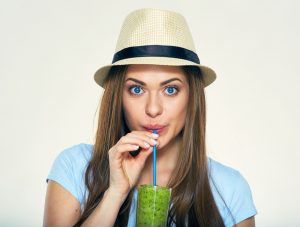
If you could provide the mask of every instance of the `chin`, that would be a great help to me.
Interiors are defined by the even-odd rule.
[[[168,140],[162,139],[162,141],[159,141],[160,143],[158,147],[157,146],[157,150],[159,150],[163,149],[168,146],[168,143],[169,145],[172,140]]]

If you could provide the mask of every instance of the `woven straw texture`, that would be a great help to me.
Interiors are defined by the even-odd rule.
[[[191,50],[195,52],[195,48],[191,33],[184,17],[178,13],[164,10],[148,9],[143,9],[134,11],[127,16],[125,20],[121,29],[116,48],[116,52],[124,48],[133,46],[152,45],[165,45],[182,47]]]
[[[195,47],[189,27],[184,17],[180,14],[176,12],[165,10],[144,8],[146,9],[142,9],[136,10],[127,15],[123,23],[116,46],[115,53],[126,48],[149,45],[161,45],[179,47],[192,51],[196,53]],[[144,57],[130,57],[116,61],[112,64],[106,65],[97,70],[94,76],[94,80],[102,87],[104,80],[108,73],[110,68],[116,65],[145,64],[167,65],[180,66],[195,66],[199,67],[202,73],[205,87],[212,83],[216,78],[216,74],[211,68],[195,63],[195,62],[171,56],[167,57],[150,56]]]

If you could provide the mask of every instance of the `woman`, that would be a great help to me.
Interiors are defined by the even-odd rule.
[[[164,10],[146,9],[133,11],[125,20],[118,41],[112,64],[100,68],[95,75],[95,81],[105,89],[101,103],[95,145],[79,144],[63,151],[55,161],[48,177],[48,184],[45,207],[44,226],[135,226],[136,199],[137,193],[136,189],[139,185],[152,183],[152,146],[157,145],[157,185],[172,187],[171,207],[169,211],[168,226],[238,226],[254,226],[254,216],[257,212],[253,203],[250,188],[246,181],[238,171],[223,165],[206,156],[205,134],[206,112],[204,88],[213,82],[216,76],[213,70],[200,64],[187,24],[180,14]],[[158,137],[152,133],[157,128]]]

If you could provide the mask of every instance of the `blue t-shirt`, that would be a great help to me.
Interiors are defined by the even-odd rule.
[[[232,226],[258,213],[253,202],[251,191],[247,182],[243,176],[236,170],[230,167],[224,165],[208,157],[208,164],[210,175],[210,183],[213,195],[218,208],[226,227]],[[84,181],[86,167],[92,156],[93,145],[81,143],[64,150],[59,154],[53,164],[47,179],[55,181],[61,185],[73,195],[80,203],[82,208],[87,197],[87,193]],[[133,200],[131,204],[128,227],[132,227],[135,226],[137,195],[137,189],[134,189],[134,193]],[[220,197],[219,193],[221,194],[222,198]],[[230,213],[228,210],[229,207]]]

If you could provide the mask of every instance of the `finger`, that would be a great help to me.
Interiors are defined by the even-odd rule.
[[[127,135],[120,139],[119,145],[122,144],[130,144],[137,145],[142,148],[147,149],[151,146],[157,145],[158,143],[159,142],[151,138],[145,137],[134,135]]]
[[[119,155],[122,155],[124,153],[137,150],[139,147],[140,146],[129,144],[119,144],[121,145],[117,145],[113,147],[113,148],[109,150],[109,155],[112,157]]]
[[[144,154],[145,151],[148,151],[150,149],[151,152],[153,149],[154,148],[150,146],[150,148],[142,149],[144,148],[140,147],[138,148],[140,149],[133,151],[128,152],[132,155],[131,156],[135,157],[135,156],[139,155],[139,154],[142,150]]]
[[[153,151],[153,147],[148,148],[150,149],[144,150],[142,151],[144,152],[140,152],[139,157],[142,162],[144,162],[147,158]]]
[[[132,131],[129,133],[127,134],[142,135],[147,136],[147,137],[155,139],[159,138],[159,134],[155,134],[151,132],[147,131]]]

